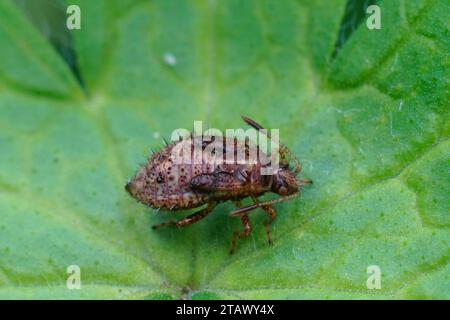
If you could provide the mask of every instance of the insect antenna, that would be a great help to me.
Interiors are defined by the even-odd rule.
[[[281,143],[279,143],[280,149],[280,153],[284,159],[284,155],[288,155],[290,159],[294,161],[295,165],[295,169],[294,170],[295,174],[301,173],[300,172],[302,167],[301,164],[296,156],[292,153],[288,147]],[[242,119],[249,125],[265,134],[270,140],[272,138],[271,137],[270,133],[259,124],[255,121],[245,116],[242,116]]]

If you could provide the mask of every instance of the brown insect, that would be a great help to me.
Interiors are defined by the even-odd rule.
[[[259,157],[252,163],[239,164],[236,156],[233,163],[216,164],[203,160],[198,164],[185,164],[175,161],[173,149],[183,141],[168,144],[159,151],[152,154],[147,163],[140,167],[136,174],[125,187],[132,197],[153,208],[171,211],[199,207],[207,203],[207,207],[179,220],[172,220],[152,226],[155,229],[170,225],[181,227],[197,222],[205,217],[220,203],[230,200],[234,202],[238,208],[229,214],[240,217],[243,225],[243,231],[235,231],[232,236],[231,253],[235,250],[237,238],[243,238],[250,235],[251,229],[248,212],[257,208],[261,208],[270,216],[264,223],[269,244],[272,244],[269,226],[277,217],[273,204],[289,200],[299,195],[302,186],[313,182],[309,179],[298,180],[297,176],[301,170],[301,164],[288,148],[280,144],[279,151],[280,158],[279,167],[273,175],[261,175],[261,169],[270,164],[262,164]],[[281,196],[277,199],[260,202],[258,197],[267,192],[272,192]],[[257,130],[264,130],[262,126],[249,118],[242,117],[245,122]],[[259,152],[258,146],[245,141],[245,155],[247,159],[253,147]],[[255,203],[241,208],[241,200],[248,197]],[[202,151],[206,148],[210,142],[202,141]],[[227,147],[226,138],[223,138],[223,147]],[[294,168],[290,167],[289,160],[293,160]],[[237,139],[233,138],[235,148],[238,143]],[[262,132],[270,139],[270,135],[266,131]]]

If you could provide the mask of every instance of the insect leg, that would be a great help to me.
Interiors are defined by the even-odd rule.
[[[211,173],[201,174],[193,177],[190,182],[190,187],[195,190],[206,192],[210,192],[235,190],[239,190],[245,187],[246,179],[242,172],[241,173],[239,170],[233,173],[223,171],[215,173]]]
[[[296,197],[300,194],[300,191],[297,191],[297,192],[290,195],[277,198],[278,199],[269,200],[262,202],[255,202],[254,204],[244,207],[237,209],[230,213],[231,216],[236,216],[255,209],[259,207],[271,206],[271,205],[282,202],[290,200]]]
[[[269,215],[269,219],[264,221],[264,224],[266,229],[266,233],[269,245],[272,245],[273,243],[271,236],[270,229],[270,224],[276,219],[277,215],[275,209],[271,206],[273,205],[264,205],[260,207]],[[252,197],[252,198],[254,202],[256,206],[260,203],[258,198],[256,197]]]
[[[268,205],[270,206],[264,206],[261,208],[269,214],[269,219],[264,221],[264,224],[266,229],[266,233],[269,245],[272,245],[273,243],[270,232],[270,224],[276,219],[277,215],[275,210],[272,206]]]
[[[251,232],[251,227],[248,216],[247,214],[243,214],[242,216],[241,214],[241,218],[244,229],[242,232],[236,231],[233,233],[232,238],[232,243],[231,247],[230,254],[233,254],[236,248],[237,238],[243,238],[249,236]]]
[[[181,227],[189,225],[194,223],[200,220],[210,213],[214,208],[217,204],[216,202],[212,202],[205,208],[179,220],[171,220],[158,224],[153,225],[152,228],[154,229],[158,229],[165,226],[172,225],[176,225],[177,227]]]

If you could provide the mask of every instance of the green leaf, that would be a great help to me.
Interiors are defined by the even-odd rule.
[[[347,1],[116,1],[72,1],[81,7],[82,28],[70,31],[84,87],[80,86],[66,63],[12,1],[0,1],[0,298],[83,298],[208,299],[391,298],[450,299],[449,132],[449,38],[448,5],[445,1],[380,1],[382,29],[370,31],[363,20],[333,57]],[[131,199],[122,188],[151,150],[161,148],[160,137],[169,137],[174,128],[191,128],[195,119],[220,129],[242,127],[241,114],[248,115],[270,128],[280,128],[281,138],[303,162],[303,176],[314,179],[314,185],[305,187],[300,198],[276,206],[278,217],[271,227],[275,245],[268,247],[263,224],[264,211],[258,210],[251,214],[253,232],[250,238],[239,240],[236,255],[228,255],[232,231],[241,229],[240,220],[227,215],[234,207],[225,203],[202,221],[184,229],[151,230],[150,225],[187,214],[154,212]],[[81,290],[69,290],[66,286],[70,264],[81,268]],[[381,289],[367,289],[368,267],[375,264],[381,271]],[[176,59],[168,64],[167,55]]]

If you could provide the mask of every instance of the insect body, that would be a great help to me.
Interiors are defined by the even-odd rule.
[[[169,144],[159,151],[152,154],[147,163],[140,168],[132,179],[125,187],[132,197],[145,204],[154,208],[169,211],[193,208],[208,205],[197,212],[179,220],[172,220],[152,226],[156,229],[168,225],[174,225],[180,227],[187,226],[200,220],[210,213],[219,203],[230,200],[234,202],[238,208],[229,215],[240,217],[243,224],[243,231],[234,231],[232,238],[231,254],[235,250],[237,238],[242,238],[250,235],[251,229],[248,212],[257,208],[261,208],[270,216],[265,222],[268,243],[272,244],[269,226],[277,216],[273,204],[291,199],[299,195],[301,186],[312,183],[310,179],[298,180],[297,176],[301,170],[301,165],[294,155],[284,145],[279,147],[280,163],[279,167],[272,175],[261,175],[261,169],[269,164],[262,164],[260,157],[253,162],[247,162],[243,164],[236,159],[231,163],[226,162],[220,164],[202,159],[200,163],[186,164],[177,160],[174,148],[180,149],[181,143],[190,143],[188,150],[193,151],[193,142],[182,141]],[[257,198],[267,192],[272,192],[281,196],[277,199],[261,202]],[[255,147],[258,155],[259,147],[248,142],[244,142],[246,160]],[[264,130],[261,126],[247,117],[242,117],[245,122],[258,130]],[[253,200],[253,205],[241,207],[241,200],[248,197]],[[202,151],[208,146],[209,142],[202,142]],[[296,167],[291,169],[288,160],[292,160]],[[225,137],[223,143],[224,149],[228,145]],[[238,142],[235,138],[232,145],[237,146]]]

